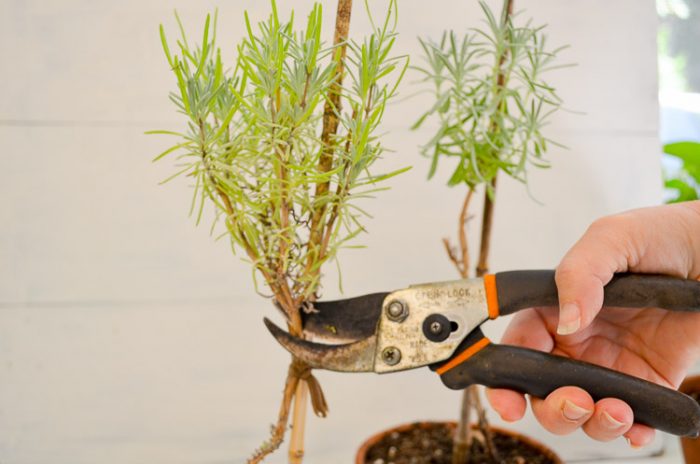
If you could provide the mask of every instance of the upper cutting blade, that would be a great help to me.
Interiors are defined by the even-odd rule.
[[[304,332],[313,338],[333,343],[341,343],[352,342],[365,339],[375,335],[382,310],[383,301],[389,293],[385,292],[366,295],[342,300],[315,302],[313,306],[302,311],[302,319]]]

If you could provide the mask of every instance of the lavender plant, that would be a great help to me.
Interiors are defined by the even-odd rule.
[[[217,14],[206,18],[201,44],[191,46],[178,17],[180,36],[175,49],[170,46],[162,25],[160,31],[164,51],[178,87],[169,97],[186,122],[183,132],[152,131],[176,137],[178,141],[155,159],[176,153],[179,167],[173,177],[185,176],[195,183],[191,211],[199,224],[204,208],[212,208],[215,214],[214,229],[222,228],[234,252],[241,252],[250,265],[257,288],[260,277],[286,319],[291,333],[298,336],[302,334],[301,311],[311,308],[320,290],[323,265],[337,259],[338,251],[364,230],[363,221],[366,215],[357,203],[385,187],[383,182],[402,171],[377,174],[371,168],[384,152],[378,133],[388,102],[397,95],[397,86],[407,68],[407,59],[393,55],[398,0],[389,0],[384,21],[373,25],[373,33],[360,42],[348,39],[352,0],[338,0],[334,43],[328,46],[322,39],[322,4],[315,4],[301,29],[296,29],[294,12],[287,21],[281,20],[276,3],[272,0],[270,17],[255,26],[245,13],[246,36],[237,47],[232,69],[227,66],[216,43]],[[308,390],[315,413],[324,417],[328,410],[321,390],[308,365],[294,358],[288,371],[279,415],[270,437],[248,460],[256,464],[281,445],[295,398],[289,462],[301,462],[303,454],[304,409]]]
[[[447,238],[443,239],[447,255],[463,279],[471,276],[469,245],[466,230],[471,200],[479,188],[483,189],[483,213],[478,261],[474,271],[477,276],[487,274],[497,177],[501,172],[526,184],[529,167],[544,168],[550,166],[544,156],[548,146],[555,143],[541,132],[551,115],[561,107],[561,100],[554,89],[543,78],[543,74],[563,66],[556,64],[556,56],[564,47],[549,50],[543,26],[533,26],[531,20],[516,26],[512,0],[504,0],[499,19],[484,1],[479,2],[486,21],[486,29],[475,28],[460,37],[454,32],[446,32],[439,42],[420,39],[426,65],[418,69],[431,87],[435,103],[413,126],[418,129],[427,120],[433,121],[438,129],[422,149],[423,154],[432,159],[428,178],[435,176],[440,159],[455,160],[455,167],[447,182],[450,187],[465,185],[467,191],[458,219],[458,247],[453,246]],[[453,454],[453,464],[469,463],[469,451],[474,437],[469,426],[471,411],[476,409],[480,431],[493,462],[500,462],[476,387],[465,390]]]

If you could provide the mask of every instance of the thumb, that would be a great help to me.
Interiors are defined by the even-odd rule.
[[[616,217],[608,217],[594,222],[579,241],[570,249],[557,268],[555,278],[558,290],[560,309],[557,333],[561,335],[572,334],[588,326],[595,318],[603,305],[604,295],[604,286],[609,283],[615,273],[625,271],[629,268],[628,258],[631,252],[627,244],[633,239],[627,232],[625,221],[618,221]]]

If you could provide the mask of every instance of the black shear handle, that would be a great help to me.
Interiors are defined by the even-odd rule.
[[[617,274],[604,288],[604,305],[608,306],[637,308],[646,307],[657,307],[674,311],[700,311],[700,282],[667,276],[626,273],[628,274]],[[499,315],[507,315],[523,309],[541,306],[558,306],[557,288],[555,283],[553,270],[527,270],[495,273],[495,279]]]
[[[451,389],[463,389],[473,384],[478,384],[493,388],[508,388],[540,398],[544,398],[558,388],[565,386],[577,386],[587,391],[596,401],[605,398],[617,398],[626,402],[633,409],[635,421],[678,436],[697,436],[700,432],[700,406],[691,397],[668,388],[602,367],[538,351],[519,347],[489,343],[463,362],[441,374],[442,382]]]

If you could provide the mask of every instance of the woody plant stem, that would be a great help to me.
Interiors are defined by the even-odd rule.
[[[484,407],[480,398],[478,386],[474,385],[467,388],[463,393],[460,417],[454,440],[452,464],[468,464],[470,448],[473,438],[470,423],[470,415],[472,408],[476,411],[478,427],[484,438],[484,444],[493,462],[501,462],[493,442],[493,435],[487,420]],[[488,187],[484,192],[484,203],[481,230],[479,256],[475,272],[477,277],[481,277],[489,272],[488,258],[490,250],[497,181],[497,173],[490,182],[490,195]],[[458,235],[460,244],[460,258],[450,246],[448,238],[443,241],[449,257],[463,278],[469,278],[469,257],[467,239],[465,227],[468,219],[468,209],[474,188],[470,187],[466,197],[460,214]],[[507,58],[507,48],[499,58],[499,72],[497,78],[496,92],[501,92],[505,84],[505,74],[502,68]],[[503,19],[505,28],[513,14],[514,0],[505,0]],[[497,130],[497,124],[492,120],[490,126],[491,130]]]
[[[492,433],[486,418],[485,410],[480,398],[478,386],[471,386],[464,390],[463,394],[460,418],[454,439],[452,464],[468,464],[471,444],[474,438],[470,425],[470,418],[472,409],[476,410],[478,427],[483,437],[485,446],[490,456],[494,462],[499,462],[497,451],[493,443]],[[452,248],[448,237],[442,240],[449,258],[463,279],[468,278],[470,273],[469,250],[466,229],[466,224],[470,219],[468,215],[470,203],[474,193],[473,188],[469,188],[461,209],[458,226],[458,233],[459,249]],[[476,273],[479,278],[488,272],[488,259],[493,218],[496,178],[491,183],[493,190],[491,196],[484,192],[484,207],[482,221],[480,246],[478,263],[476,269]]]
[[[289,422],[291,426],[291,433],[288,457],[290,464],[302,464],[304,453],[304,434],[306,418],[306,407],[310,392],[313,409],[317,415],[326,416],[327,407],[318,383],[310,373],[310,367],[297,358],[293,358],[288,371],[277,423],[272,427],[270,440],[254,456],[249,459],[248,464],[257,464],[281,445]],[[319,172],[326,173],[333,168],[334,157],[341,105],[341,95],[343,78],[345,70],[345,60],[352,7],[352,0],[339,0],[337,8],[334,39],[335,53],[335,74],[328,100],[325,102],[321,139],[323,148],[319,160]],[[319,272],[314,266],[319,257],[324,257],[328,251],[328,237],[335,224],[337,211],[333,209],[329,212],[326,198],[330,187],[330,181],[317,183],[315,193],[315,210],[312,216],[309,240],[307,246],[310,252],[306,270],[310,278]],[[298,337],[303,337],[303,331],[300,312],[304,302],[291,298],[292,292],[286,279],[277,276],[263,275],[274,293],[276,301],[287,317],[289,333]],[[289,220],[289,211],[282,204],[280,222],[283,231],[285,225]],[[284,180],[286,168],[281,164],[279,175]],[[291,419],[289,414],[293,407]]]

